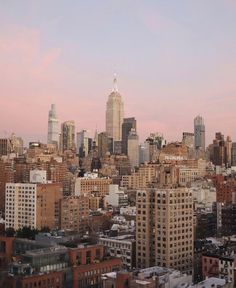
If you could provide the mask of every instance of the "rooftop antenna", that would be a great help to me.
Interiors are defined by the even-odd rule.
[[[117,80],[117,76],[115,72],[113,82],[113,92],[118,92]]]

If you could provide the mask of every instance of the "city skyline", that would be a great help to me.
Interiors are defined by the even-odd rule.
[[[236,287],[236,132],[235,128],[236,72],[236,0],[180,0],[99,0],[49,0],[0,0],[0,96],[0,287],[19,288],[39,287],[44,288],[155,288],[231,288]]]
[[[199,113],[205,120],[207,145],[213,140],[215,132],[220,131],[236,140],[236,133],[234,127],[234,105],[236,86],[234,79],[236,63],[235,52],[236,39],[234,30],[236,26],[235,11],[236,7],[233,1],[199,1],[190,3],[182,0],[181,7],[173,1],[160,2],[150,1],[143,3],[139,2],[135,5],[130,2],[114,1],[97,3],[74,1],[70,7],[63,2],[36,2],[24,1],[20,4],[15,1],[9,3],[1,3],[0,16],[0,56],[2,84],[0,90],[2,96],[0,132],[1,138],[14,132],[26,140],[40,140],[46,143],[47,133],[47,116],[50,103],[56,103],[59,121],[75,120],[76,132],[83,129],[105,131],[105,106],[107,98],[112,89],[112,74],[117,71],[119,90],[124,100],[125,112],[124,117],[133,117],[137,119],[139,136],[142,141],[152,132],[159,131],[168,141],[181,140],[183,131],[193,132],[193,120]],[[30,110],[25,114],[25,106]],[[89,11],[91,17],[86,17]],[[29,13],[25,16],[26,9]]]

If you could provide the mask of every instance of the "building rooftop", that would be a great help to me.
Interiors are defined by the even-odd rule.
[[[134,271],[134,274],[139,275],[143,275],[142,279],[147,279],[152,277],[155,276],[160,276],[168,273],[168,274],[172,275],[172,278],[177,278],[183,275],[180,271],[174,269],[158,266],[153,266],[155,267],[151,267]]]
[[[81,180],[86,179],[109,179],[109,177],[100,177],[99,178],[98,173],[90,172],[86,173],[85,173],[83,177],[79,177],[76,179],[83,179]]]
[[[134,272],[123,271],[108,273],[102,275],[102,279],[105,280],[110,278],[111,279],[116,279],[117,277],[117,273],[124,273],[128,275],[136,284],[147,286],[151,283],[153,279],[158,278],[161,285],[167,283],[166,281],[170,281],[170,283],[176,283],[174,282],[179,283],[178,287],[178,288],[192,287],[191,284],[192,284],[192,280],[191,276],[188,276],[177,270],[172,269],[164,267],[156,266],[144,269],[139,269],[132,271]],[[182,280],[185,282],[180,283],[178,282]],[[172,287],[176,287],[178,286],[169,286]]]
[[[55,246],[48,248],[38,249],[27,251],[25,252],[25,256],[36,256],[40,255],[41,256],[45,254],[52,254],[63,253],[67,252],[68,249],[66,247],[62,246]]]
[[[112,237],[104,235],[103,235],[99,238],[102,239],[117,240],[121,241],[124,240],[128,240],[133,241],[134,239],[134,235],[130,234],[124,234],[126,235],[121,235]]]
[[[150,282],[143,280],[135,280],[136,284],[142,285],[146,285],[150,284]]]
[[[109,278],[116,279],[117,277],[117,272],[112,272],[104,274],[102,276],[103,279]]]
[[[189,286],[192,288],[194,287],[199,288],[212,288],[216,287],[214,288],[222,287],[226,284],[226,280],[225,279],[215,278],[217,277],[213,277],[209,278],[203,281],[196,284],[197,285]]]

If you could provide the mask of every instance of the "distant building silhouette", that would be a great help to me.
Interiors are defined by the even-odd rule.
[[[112,92],[109,96],[107,103],[106,110],[106,131],[109,137],[113,138],[113,141],[120,141],[122,137],[122,126],[124,110],[122,98],[118,91],[117,84],[117,80],[115,76],[114,81],[114,87]]]
[[[197,149],[205,151],[205,130],[204,119],[199,114],[194,120],[194,135],[195,149]]]
[[[51,104],[51,110],[49,111],[48,120],[48,138],[47,140],[48,144],[56,144],[58,147],[59,143],[59,121],[56,114],[56,108],[55,104]]]

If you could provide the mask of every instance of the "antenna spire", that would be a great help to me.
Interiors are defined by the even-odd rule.
[[[117,79],[116,73],[115,75],[114,73],[113,86],[113,90],[114,92],[118,92]]]

